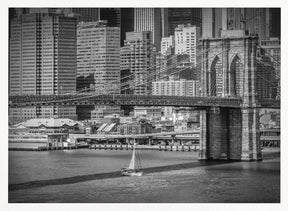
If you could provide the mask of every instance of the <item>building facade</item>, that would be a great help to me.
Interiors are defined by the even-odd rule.
[[[77,78],[81,77],[84,78],[84,83],[87,83],[82,85],[77,86],[83,88],[91,89],[97,93],[101,94],[108,93],[120,93],[120,35],[120,31],[119,27],[108,27],[105,21],[100,21],[98,22],[82,22],[78,24],[77,31]],[[90,76],[91,80],[85,80]]]
[[[168,36],[173,35],[174,35],[175,29],[176,29],[178,25],[185,25],[189,24],[194,25],[201,28],[202,23],[201,18],[202,20],[202,12],[201,8],[168,8]]]
[[[62,14],[52,13],[30,13],[23,14],[11,20],[9,46],[9,95],[58,95],[76,91],[76,19],[72,17],[68,17]],[[9,118],[22,120],[33,117],[49,117],[45,115],[48,113],[58,117],[68,112],[69,114],[65,117],[76,118],[75,108],[69,107],[62,107],[50,106],[48,112],[43,112],[43,108],[45,111],[49,108],[40,107],[34,108],[14,108],[9,110]],[[67,109],[67,112],[63,112],[63,109]],[[69,112],[73,110],[74,114]]]
[[[200,38],[200,28],[195,26],[191,26],[190,24],[186,25],[178,25],[178,26],[175,30],[175,54],[185,54],[189,55],[190,59],[190,61],[189,61],[193,67],[196,67],[198,62],[197,55],[199,52],[198,42]]]
[[[152,41],[155,46],[157,51],[161,50],[160,49],[160,45],[162,34],[162,20],[161,9],[159,8],[135,8],[134,11],[134,31],[138,32],[145,31],[151,31],[152,33]]]
[[[221,35],[221,31],[223,28],[223,21],[222,16],[223,10],[227,10],[226,9],[220,8],[203,8],[202,11],[202,38],[211,38],[220,37]]]
[[[126,39],[124,43],[124,47],[122,48],[121,59],[121,66],[123,67],[125,66],[130,69],[133,80],[133,87],[131,87],[134,94],[145,95],[151,93],[151,86],[152,82],[155,78],[155,48],[152,41],[152,32],[148,31],[141,32],[126,32]]]
[[[198,96],[199,92],[199,82],[197,81],[191,80],[182,79],[178,80],[174,80],[160,81],[152,82],[152,94],[155,95],[177,96]]]
[[[161,42],[161,54],[165,55],[169,55],[174,54],[175,42],[174,36],[170,35],[169,37],[162,37]]]

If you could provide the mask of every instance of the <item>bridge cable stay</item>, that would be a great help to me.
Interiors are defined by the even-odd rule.
[[[187,68],[181,69],[178,71],[170,73],[169,75],[172,75],[178,72],[185,70],[186,69],[191,67],[189,65]],[[60,100],[63,101],[70,101],[71,99],[66,99],[64,100]],[[76,98],[79,99],[84,99],[82,97],[80,98]],[[211,50],[210,47],[207,51]],[[200,63],[204,61],[201,61],[199,62],[198,63],[202,64]],[[179,62],[177,63],[179,63],[183,62],[181,61]],[[87,96],[83,97],[86,98],[87,98]],[[237,47],[241,47],[243,46],[239,46]],[[166,68],[166,70],[168,69],[170,68]],[[220,54],[223,52],[218,53]],[[151,75],[154,73],[149,74]],[[72,99],[74,100],[75,100],[77,99]],[[201,55],[202,57],[202,52]],[[214,54],[213,57],[215,56]],[[207,60],[210,58],[206,59]],[[55,100],[54,102],[56,102]],[[58,100],[57,102],[59,102]],[[165,72],[165,69],[164,70]],[[47,101],[46,102],[47,104]]]
[[[83,99],[87,98],[85,99],[95,96],[94,94],[91,96],[83,96],[71,99],[56,100],[42,102],[45,103],[53,103],[62,102],[74,100],[79,100]],[[183,71],[184,69],[180,69],[180,70],[169,74],[171,74],[171,75],[176,73],[177,72]],[[186,69],[189,68],[191,67],[187,67]],[[210,50],[212,49],[208,49],[208,51]],[[240,45],[239,47],[241,47]]]
[[[62,102],[74,100],[78,100],[92,97],[99,95],[98,93],[96,94],[93,93],[91,96],[80,96],[76,98],[70,99],[56,100],[42,102],[45,103],[53,103]],[[172,73],[169,75],[175,74],[175,73],[176,72]],[[179,62],[177,63],[180,63],[182,62],[182,60]],[[189,68],[191,67],[186,67]],[[178,56],[177,54],[176,56]],[[183,71],[182,69],[181,71]]]
[[[95,87],[88,88],[86,87],[82,89],[81,90],[69,92],[65,93],[65,95],[73,94],[78,93],[82,93],[80,92],[85,91],[95,89]],[[170,58],[167,60],[165,61],[169,61],[175,58],[176,57],[183,55],[188,55],[184,53],[186,53],[190,51],[192,49],[189,49],[180,54],[174,55]],[[125,79],[128,78],[133,77],[134,74],[130,74],[129,76],[126,76],[121,79]],[[148,68],[146,70],[152,69],[152,68],[157,66],[156,64],[154,65],[152,65]],[[110,82],[110,84],[115,84],[112,82]],[[186,60],[187,59],[183,59],[182,61]],[[199,45],[200,47],[200,44]]]
[[[186,58],[178,62],[174,63],[174,62],[168,67],[163,70],[167,70],[172,69],[178,66],[176,65],[178,64],[184,64],[182,63],[190,60],[190,58]],[[154,80],[157,74],[162,74],[160,73],[165,71],[160,71],[158,72],[154,71],[149,74],[141,78],[144,80],[151,78],[153,80]],[[183,54],[174,55],[170,58],[165,61],[167,62],[174,59],[176,57],[183,55],[187,55],[186,53],[190,51],[192,49],[188,49],[188,50],[182,53]],[[129,74],[129,75],[122,78],[121,79],[121,80],[129,78],[133,78],[138,73],[131,73],[133,74]],[[152,65],[146,69],[146,71],[151,69],[157,66],[157,64],[153,65]],[[129,81],[125,83],[121,83],[121,85],[127,85],[131,83],[130,81]],[[200,46],[200,44],[197,45]],[[113,84],[112,81],[111,84]]]

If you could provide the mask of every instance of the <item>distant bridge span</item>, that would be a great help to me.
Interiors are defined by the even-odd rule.
[[[207,108],[211,107],[234,108],[240,108],[242,105],[242,98],[234,97],[195,97],[173,96],[142,95],[97,95],[93,96],[89,95],[34,95],[36,96],[29,95],[24,96],[9,96],[9,107],[19,107],[42,106],[60,105],[63,106],[88,105],[120,105],[143,106],[173,106],[192,107]],[[267,108],[280,108],[280,100],[262,100],[257,107],[263,107],[261,103]]]

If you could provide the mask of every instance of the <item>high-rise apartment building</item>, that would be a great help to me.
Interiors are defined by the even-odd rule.
[[[155,46],[157,51],[161,50],[160,49],[160,45],[162,34],[162,26],[166,25],[161,23],[162,19],[161,11],[164,11],[159,8],[135,8],[134,11],[134,31],[138,32],[145,31],[151,31],[152,33],[152,40]]]
[[[100,94],[107,93],[119,93],[120,81],[120,31],[119,27],[108,27],[105,21],[101,21],[97,22],[79,22],[77,29],[77,77],[84,77],[84,85],[78,84],[78,87],[85,88],[95,88],[94,90]],[[85,79],[89,78],[89,80],[85,80]]]
[[[171,76],[170,75],[169,80],[163,80],[157,81],[152,83],[152,95],[177,96],[199,96],[199,81],[182,79],[178,80],[176,80]],[[168,116],[172,115],[173,111],[173,107],[163,107],[164,116]]]
[[[199,48],[197,47],[200,36],[200,28],[195,26],[191,26],[190,24],[186,25],[178,25],[178,26],[175,30],[175,54],[185,54],[189,55],[190,59],[190,62],[194,68],[197,66],[197,56]]]
[[[175,41],[174,36],[170,35],[172,36],[166,37],[162,37],[161,42],[161,54],[166,55],[173,54],[173,53],[175,46]]]
[[[199,82],[194,80],[188,80],[184,79],[176,80],[170,78],[170,79],[165,81],[163,80],[152,82],[152,95],[157,95],[176,96],[198,96],[199,94]]]
[[[202,22],[202,12],[201,8],[168,8],[168,36],[173,35],[174,35],[174,32],[178,25],[185,25],[189,24],[194,25],[201,28]]]
[[[10,30],[9,51],[9,95],[55,95],[68,93],[76,90],[76,20],[75,18],[53,13],[33,13],[20,15],[11,20]],[[51,106],[46,108],[28,108],[10,109],[10,117],[14,118],[24,119],[37,116],[45,117],[49,115],[56,116],[66,115],[67,111],[62,111],[60,107],[55,107]],[[68,112],[68,117],[75,116],[75,112],[69,113],[69,112],[76,109],[66,107]],[[19,114],[20,116],[14,116],[11,114]]]
[[[141,32],[126,32],[126,39],[124,43],[125,50],[122,50],[121,59],[121,64],[130,67],[132,77],[134,82],[132,87],[134,94],[138,94],[143,95],[151,93],[151,86],[152,82],[155,78],[155,48],[152,41],[152,32],[148,31]]]

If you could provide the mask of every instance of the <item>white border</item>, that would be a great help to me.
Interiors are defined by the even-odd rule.
[[[157,0],[127,0],[123,1],[119,0],[78,0],[80,1],[72,0],[9,0],[1,0],[1,76],[0,74],[1,81],[0,85],[1,89],[1,119],[0,124],[1,143],[0,147],[1,153],[1,185],[1,192],[0,196],[1,204],[1,210],[15,210],[19,209],[32,210],[48,210],[61,209],[65,208],[71,210],[77,210],[81,209],[90,210],[126,210],[124,211],[133,210],[172,210],[176,209],[183,210],[219,210],[223,211],[228,210],[241,210],[260,209],[261,211],[272,210],[288,210],[287,182],[287,144],[288,130],[286,130],[287,124],[287,114],[285,105],[288,99],[285,94],[287,90],[287,86],[284,80],[288,77],[286,67],[288,67],[287,60],[287,49],[288,43],[286,38],[288,34],[287,30],[288,10],[287,0],[240,0],[236,1],[226,0],[204,0],[200,1],[186,0]],[[281,123],[282,127],[281,134],[281,202],[280,204],[226,204],[222,203],[214,204],[201,204],[197,203],[189,204],[135,204],[47,204],[8,204],[8,140],[7,142],[8,133],[8,67],[8,7],[281,7],[281,42],[282,70],[281,74],[282,78],[281,85],[282,90],[281,97]]]

